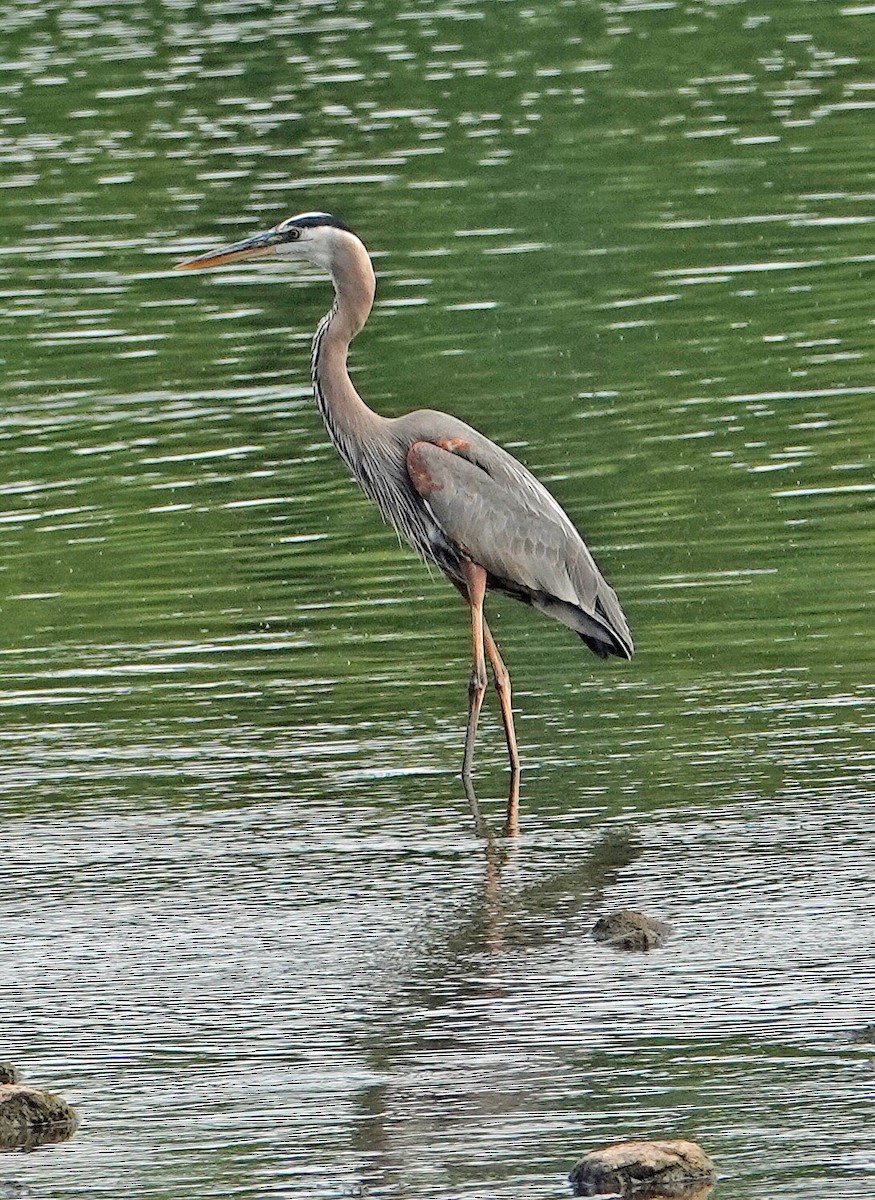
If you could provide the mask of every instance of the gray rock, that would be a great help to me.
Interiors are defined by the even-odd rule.
[[[26,1185],[13,1180],[0,1180],[0,1200],[27,1200],[30,1198],[35,1197],[35,1193]]]
[[[605,942],[618,949],[634,951],[645,951],[662,945],[671,933],[671,925],[633,910],[621,910],[601,917],[596,922],[591,932],[595,941]]]
[[[636,1141],[617,1144],[586,1154],[574,1167],[569,1178],[576,1195],[591,1196],[610,1194],[642,1200],[664,1200],[682,1197],[686,1200],[704,1200],[709,1194],[716,1175],[714,1164],[699,1146],[692,1142],[680,1140],[656,1141]]]
[[[74,1109],[62,1099],[50,1093],[18,1083],[1,1083],[0,1088],[0,1149],[30,1149],[43,1144],[65,1140],[71,1136],[77,1127],[78,1119]]]

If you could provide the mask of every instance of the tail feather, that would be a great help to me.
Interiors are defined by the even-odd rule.
[[[601,602],[601,596],[597,597],[593,613],[562,600],[546,595],[532,595],[528,602],[537,610],[565,625],[579,635],[591,651],[602,658],[614,656],[629,660],[634,652],[634,644],[624,615],[614,594],[611,590],[614,602],[613,611],[608,612],[608,606]]]

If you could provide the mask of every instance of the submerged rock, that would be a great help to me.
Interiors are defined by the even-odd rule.
[[[689,1141],[668,1140],[664,1141],[634,1141],[614,1145],[586,1154],[576,1165],[568,1177],[577,1196],[589,1196],[611,1194],[643,1200],[665,1200],[682,1197],[686,1200],[705,1200],[716,1177],[715,1165],[699,1146]]]
[[[77,1127],[78,1119],[75,1111],[66,1101],[50,1093],[15,1082],[0,1083],[0,1149],[30,1149],[43,1144],[65,1140],[71,1136]]]
[[[851,1036],[851,1040],[856,1043],[869,1044],[875,1044],[875,1022],[854,1031]]]
[[[662,945],[671,933],[671,926],[665,922],[647,916],[637,911],[625,909],[600,917],[592,928],[592,936],[596,941],[608,943],[618,949],[637,951],[645,951]]]

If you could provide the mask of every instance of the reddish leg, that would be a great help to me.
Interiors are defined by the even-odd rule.
[[[495,686],[499,698],[510,764],[511,773],[505,827],[505,836],[515,836],[518,832],[518,816],[520,761],[515,732],[513,717],[510,677],[491,632],[484,618],[485,648],[493,671]]]
[[[493,671],[495,686],[499,698],[510,764],[512,772],[519,772],[520,763],[513,718],[511,698],[511,687],[509,673],[501,657],[496,643],[484,618],[485,648]]]
[[[473,755],[476,732],[487,684],[485,653],[483,604],[486,590],[486,571],[476,564],[468,562],[462,565],[467,591],[466,598],[470,608],[471,622],[473,667],[469,687],[469,708],[462,771],[463,778],[470,779],[473,769]]]

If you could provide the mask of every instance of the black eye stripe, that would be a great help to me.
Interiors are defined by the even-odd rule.
[[[328,214],[319,212],[300,214],[289,218],[279,223],[276,227],[277,232],[285,234],[293,228],[297,229],[299,237],[304,229],[326,227],[349,231],[349,227],[343,222],[337,218]]]

